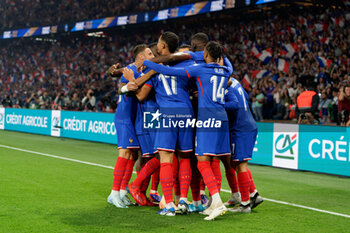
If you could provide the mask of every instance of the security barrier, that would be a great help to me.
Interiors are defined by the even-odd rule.
[[[315,125],[305,125],[273,123],[257,123],[259,132],[255,146],[251,163],[284,168],[317,172],[346,176],[350,176],[350,133],[348,127],[325,126]],[[0,108],[0,129],[17,131],[61,137],[108,143],[113,144],[117,144],[117,138],[116,131],[113,121],[114,114],[108,113],[97,113],[65,111],[36,110],[20,109]]]

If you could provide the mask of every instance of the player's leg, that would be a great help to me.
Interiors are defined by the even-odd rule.
[[[113,177],[113,184],[112,191],[108,198],[108,202],[115,205],[117,207],[124,208],[126,207],[120,197],[120,191],[121,185],[129,159],[130,154],[130,150],[128,149],[124,149],[120,148],[119,151],[119,156],[116,163],[114,170]]]
[[[165,200],[165,208],[157,213],[161,215],[170,216],[174,216],[175,214],[175,210],[173,200],[173,191],[172,193],[173,187],[174,176],[173,173],[173,164],[174,152],[172,151],[159,150],[160,160],[160,182]]]
[[[179,160],[179,173],[178,177],[180,185],[180,201],[178,207],[183,214],[187,214],[189,211],[188,201],[187,199],[189,188],[191,184],[192,171],[191,166],[190,156],[192,155],[193,147],[193,127],[187,128],[178,128],[178,135],[177,152]]]
[[[204,208],[201,201],[200,188],[200,183],[202,179],[202,178],[197,166],[197,159],[194,157],[191,158],[191,163],[192,175],[191,182],[192,200],[192,204],[189,205],[189,211],[192,212],[200,212],[206,209]]]
[[[149,195],[150,199],[155,202],[159,202],[158,203],[161,201],[161,197],[158,193],[159,178],[160,172],[160,162],[158,167],[159,168],[155,170],[152,175],[152,182],[151,189]]]
[[[257,207],[257,206],[263,202],[263,200],[255,186],[254,180],[253,180],[250,169],[247,166],[247,171],[249,175],[250,179],[250,197],[250,205],[251,209],[253,209]]]
[[[236,169],[238,181],[238,184],[241,196],[241,205],[230,210],[233,212],[251,213],[250,202],[250,198],[249,194],[250,186],[250,179],[249,174],[247,171],[247,161],[237,161]]]
[[[228,201],[224,203],[226,206],[230,206],[232,207],[237,204],[240,204],[241,200],[240,192],[239,191],[238,187],[238,183],[235,170],[232,166],[231,163],[231,156],[222,156],[221,159],[222,163],[223,162],[225,169],[226,177],[232,193],[231,197]]]
[[[217,184],[219,193],[220,193],[221,189],[222,178],[220,166],[220,157],[213,157],[211,162],[211,166],[216,179]]]
[[[254,132],[240,133],[241,134],[236,133],[234,137],[231,137],[231,143],[235,144],[234,149],[233,155],[232,157],[235,164],[236,162],[236,169],[239,189],[241,194],[241,205],[233,209],[234,212],[251,213],[250,191],[251,187],[251,177],[248,171],[247,165],[247,161],[252,158],[252,154],[256,139],[257,131],[252,131]]]
[[[127,149],[126,154],[128,158],[128,161],[126,165],[124,174],[120,187],[120,197],[122,201],[123,201],[125,205],[129,205],[132,204],[127,194],[128,194],[126,188],[131,178],[135,162],[137,160],[138,156],[138,151],[133,149]]]
[[[178,174],[179,174],[179,162],[178,158],[176,154],[174,154],[173,161],[173,175],[174,181],[173,179],[173,184],[175,199],[175,206],[177,206],[179,204],[180,200],[180,186]]]

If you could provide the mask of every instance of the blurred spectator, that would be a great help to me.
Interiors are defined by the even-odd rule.
[[[262,109],[265,98],[263,93],[259,90],[261,89],[256,89],[255,94],[255,102],[253,104],[252,109],[255,116],[256,121],[261,121],[263,118],[263,111]]]
[[[96,99],[94,93],[95,92],[91,89],[89,89],[86,95],[82,100],[82,106],[85,111],[95,111],[96,109]]]
[[[39,97],[39,105],[40,107],[38,108],[43,109],[49,109],[51,104],[52,99],[51,98],[50,96],[49,96],[47,91],[43,91],[45,92]]]
[[[74,93],[70,103],[70,107],[69,110],[71,110],[76,111],[81,110],[81,101],[78,95],[78,93]]]
[[[329,108],[331,108],[331,100],[327,98],[327,92],[324,90],[321,94],[321,100],[320,98],[318,109],[320,113],[321,120],[320,120],[322,124],[331,122],[329,121]]]

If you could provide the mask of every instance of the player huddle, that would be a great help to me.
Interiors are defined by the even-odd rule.
[[[171,32],[163,32],[157,43],[149,46],[143,44],[135,46],[133,50],[135,62],[122,69],[116,70],[116,66],[112,66],[109,71],[112,76],[122,71],[120,95],[114,121],[117,130],[119,154],[114,171],[114,178],[112,191],[108,198],[108,202],[120,208],[125,208],[132,203],[128,197],[127,187],[134,200],[140,205],[151,206],[159,203],[161,209],[158,214],[168,216],[174,216],[178,213],[185,214],[192,212],[197,212],[207,215],[204,220],[212,220],[228,211],[248,213],[263,201],[256,189],[246,162],[251,159],[258,129],[248,106],[248,96],[237,80],[230,78],[233,71],[230,61],[224,56],[222,48],[217,42],[210,42],[204,33],[198,33],[191,37],[191,51],[185,46],[179,46],[178,36]],[[220,198],[221,180],[220,161],[224,163],[227,179],[232,192],[231,198],[224,204]],[[129,183],[140,149],[144,161],[134,181]],[[159,180],[163,194],[163,201],[157,192]],[[192,193],[192,204],[187,201],[189,186]],[[152,176],[152,186],[148,198],[146,193]],[[208,189],[210,196],[209,200],[204,196],[205,185]],[[225,205],[232,206],[240,204],[234,208],[227,209]],[[175,193],[175,204],[173,197],[173,189]]]

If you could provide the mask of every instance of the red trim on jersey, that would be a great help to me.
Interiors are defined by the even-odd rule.
[[[189,79],[191,77],[186,69],[185,70],[188,77]]]
[[[157,148],[158,151],[164,151],[171,152],[175,152],[175,150],[169,149]]]
[[[203,89],[201,81],[199,77],[197,77],[197,79],[201,88],[201,92],[203,96]]]
[[[152,88],[152,85],[145,83],[144,85]]]
[[[191,59],[191,56],[188,52],[187,54],[189,55],[189,59]]]

